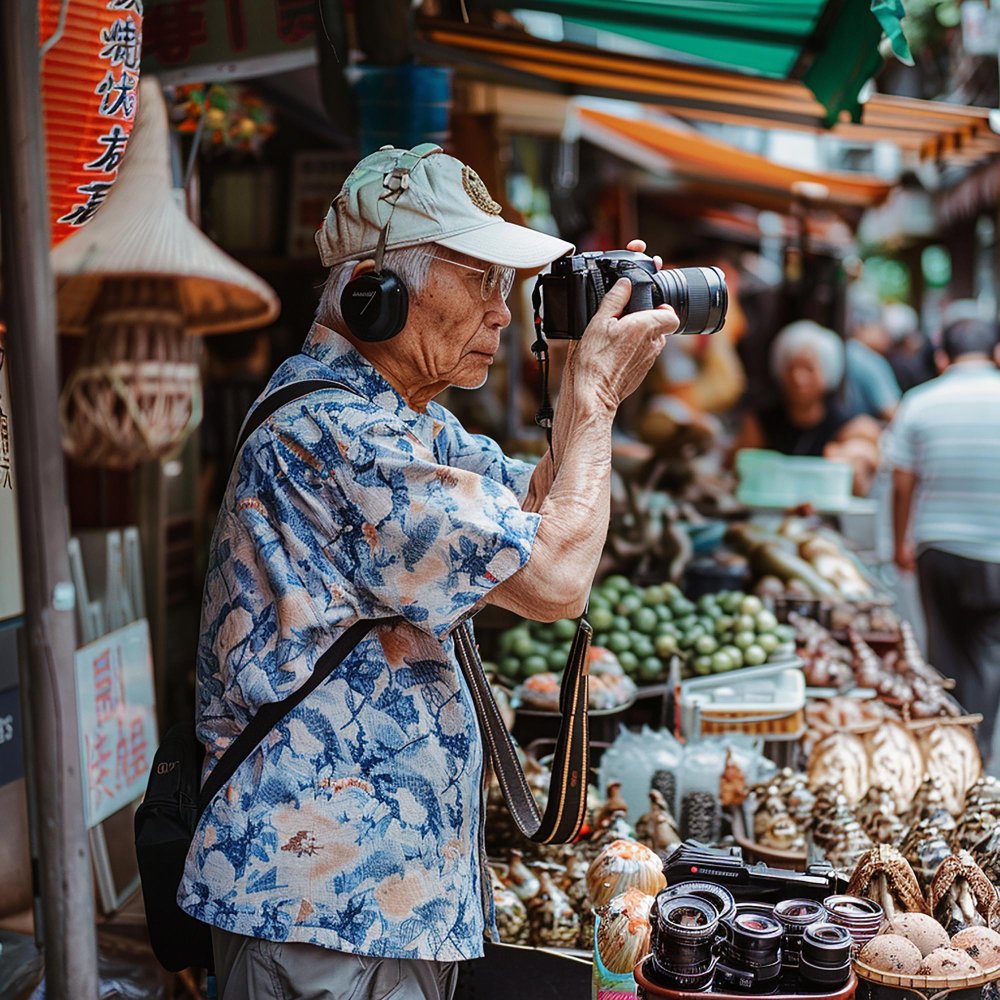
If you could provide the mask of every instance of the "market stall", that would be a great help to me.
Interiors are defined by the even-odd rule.
[[[595,996],[671,998],[694,992],[726,995],[933,996],[961,990],[975,996],[1000,976],[1000,783],[984,775],[973,732],[979,719],[952,696],[947,664],[928,664],[874,568],[838,529],[838,515],[740,502],[748,485],[690,463],[683,489],[667,475],[643,494],[641,531],[629,498],[650,469],[635,464],[619,484],[607,553],[586,613],[595,633],[591,662],[590,702],[594,728],[591,816],[576,844],[541,847],[519,837],[496,786],[489,793],[486,839],[502,942],[591,960]],[[480,634],[537,796],[548,786],[547,758],[558,721],[560,671],[576,626],[568,620],[545,624],[493,619]]]

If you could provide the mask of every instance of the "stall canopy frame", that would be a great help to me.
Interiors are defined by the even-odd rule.
[[[570,22],[632,38],[688,58],[768,78],[801,80],[823,106],[826,124],[832,124],[844,111],[857,120],[859,113],[858,93],[884,60],[878,46],[885,29],[898,56],[909,61],[909,52],[899,22],[904,10],[899,3],[862,0],[621,0],[475,0],[475,6],[531,9],[556,14]]]
[[[921,160],[974,162],[1000,153],[1000,138],[991,127],[989,109],[878,94],[863,103],[860,122],[840,120],[828,129],[825,108],[801,81],[768,79],[730,71],[598,50],[591,47],[564,43],[554,45],[520,32],[486,30],[426,17],[421,22],[417,47],[425,58],[456,64],[464,77],[571,96],[607,97],[649,104],[688,120],[827,133],[858,142],[890,141]]]

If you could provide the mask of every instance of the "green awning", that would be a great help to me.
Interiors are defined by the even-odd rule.
[[[883,62],[878,46],[885,29],[898,56],[907,60],[909,54],[898,22],[903,13],[900,0],[704,0],[478,0],[480,6],[530,9],[562,15],[567,21],[630,37],[703,62],[776,79],[801,79],[826,108],[831,125],[846,110],[855,121],[859,118],[858,92]]]

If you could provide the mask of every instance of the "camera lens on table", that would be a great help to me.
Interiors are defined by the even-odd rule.
[[[784,929],[781,923],[772,915],[762,912],[752,912],[737,906],[737,912],[723,925],[725,933],[721,956],[716,966],[715,987],[716,992],[732,992],[763,995],[776,992],[782,968],[780,947]]]
[[[692,895],[666,896],[662,892],[657,898],[655,906],[657,931],[649,974],[658,984],[671,989],[687,991],[699,991],[707,989],[711,985],[715,964],[712,949],[719,926],[719,918],[715,906],[699,897]]]
[[[828,993],[837,990],[848,981],[851,971],[851,951],[853,940],[850,932],[845,927],[829,923],[817,923],[807,926],[802,933],[798,975],[801,988],[809,992]]]
[[[829,922],[847,929],[853,939],[852,956],[857,954],[860,949],[877,934],[884,918],[884,910],[879,904],[866,898],[847,895],[836,895],[825,898],[824,905]]]
[[[783,926],[784,930],[782,944],[783,961],[785,970],[795,970],[798,966],[801,940],[804,929],[810,925],[827,920],[826,910],[821,903],[808,899],[788,899],[775,904],[773,914]]]

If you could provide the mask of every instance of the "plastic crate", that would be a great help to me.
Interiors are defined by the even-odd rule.
[[[760,449],[743,449],[736,456],[736,469],[739,480],[736,499],[748,506],[786,508],[808,503],[820,510],[837,511],[846,509],[852,503],[853,469],[850,464],[811,456],[788,456],[777,452]]]
[[[797,738],[804,728],[805,690],[804,676],[798,667],[775,665],[774,669],[764,672],[733,671],[685,682],[681,685],[680,712],[682,729],[685,735],[739,732],[771,738]]]

